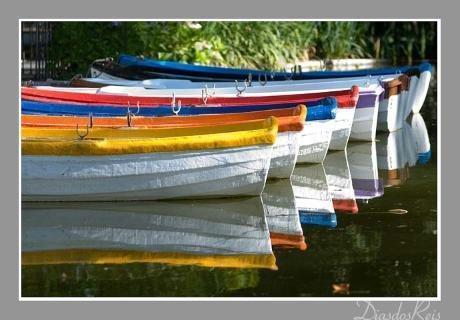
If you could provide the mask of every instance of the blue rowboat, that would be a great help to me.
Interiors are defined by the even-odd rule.
[[[231,68],[211,66],[203,66],[177,62],[157,60],[123,54],[118,57],[118,63],[122,68],[126,68],[125,72],[125,76],[131,74],[131,78],[135,80],[141,80],[159,78],[188,79],[194,81],[225,81],[244,80],[248,78],[249,74],[253,77],[268,77],[269,80],[282,81],[288,79],[301,80],[352,77],[382,75],[401,73],[420,76],[423,73],[429,72],[431,75],[432,69],[431,64],[425,62],[417,66],[408,66],[381,68],[368,69],[348,71],[325,71],[292,73],[288,72],[275,72],[263,70]],[[92,66],[97,68],[97,64]]]
[[[83,104],[61,103],[36,102],[34,101],[22,100],[21,105],[22,113],[27,114],[71,115],[79,115],[79,116],[92,114],[94,116],[126,116],[130,107],[135,110],[139,116],[172,116],[176,114],[171,106],[140,106],[137,111],[137,107],[106,105]],[[224,114],[246,112],[267,110],[284,108],[294,106],[287,104],[285,105],[262,105],[240,106],[218,106],[214,107],[210,106],[182,106],[179,114],[188,116],[192,115],[213,114]],[[307,116],[307,121],[320,120],[335,119],[338,106],[335,98],[330,97],[306,103],[308,109]]]

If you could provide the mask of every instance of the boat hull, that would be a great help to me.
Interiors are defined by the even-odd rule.
[[[377,131],[385,131],[394,132],[402,127],[402,119],[398,119],[400,100],[400,94],[396,94],[398,95],[393,95],[387,98],[382,100],[379,105],[378,116]]]
[[[300,145],[301,132],[289,131],[285,132],[279,132],[275,144],[273,145],[272,158],[271,156],[270,167],[268,173],[268,178],[272,179],[275,178],[283,179],[284,178],[290,178],[293,171],[296,163]]]
[[[426,97],[429,87],[431,76],[431,68],[430,70],[426,70],[420,73],[420,75],[418,81],[416,93],[416,98],[412,106],[411,107],[412,112],[415,114],[419,113],[422,107]]]
[[[330,150],[343,150],[346,148],[348,141],[350,137],[354,117],[355,113],[355,107],[351,108],[338,108],[336,117],[334,123],[333,129],[331,137],[331,141],[329,147]]]
[[[297,163],[304,164],[319,163],[323,162],[328,150],[332,135],[333,127],[335,124],[335,119],[331,119],[327,120],[323,120],[307,121],[301,133],[298,152]]]
[[[352,141],[374,141],[376,136],[378,117],[380,99],[381,100],[383,99],[384,89],[380,86],[375,89],[375,90],[367,92],[368,91],[361,91],[357,104],[355,112],[349,140]]]
[[[270,165],[273,145],[258,145],[244,147],[215,149],[194,151],[163,152],[142,154],[99,156],[22,156],[22,200],[27,201],[101,201],[134,200],[150,200],[176,198],[192,198],[225,197],[247,195],[260,195],[264,187]]]

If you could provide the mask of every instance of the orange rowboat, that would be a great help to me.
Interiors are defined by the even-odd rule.
[[[273,149],[270,167],[268,175],[269,178],[289,178],[291,175],[296,163],[302,136],[302,132],[307,114],[307,109],[305,105],[301,105],[291,108],[230,114],[186,116],[156,117],[140,117],[129,115],[126,117],[95,117],[59,116],[23,115],[21,120],[23,127],[64,128],[89,127],[121,128],[131,127],[133,130],[145,128],[161,128],[208,127],[216,125],[230,125],[257,122],[270,116],[274,116],[278,119],[279,127],[278,137]]]
[[[298,105],[297,107],[282,109],[278,109],[240,113],[187,116],[149,117],[134,116],[118,117],[96,117],[66,116],[32,115],[22,115],[21,120],[22,126],[37,127],[50,127],[75,128],[78,124],[80,127],[88,125],[91,127],[110,127],[115,128],[131,126],[132,127],[171,127],[200,126],[214,124],[232,124],[257,120],[265,119],[271,116],[277,117],[279,125],[278,132],[295,131],[301,131],[303,128],[307,112],[305,105]]]

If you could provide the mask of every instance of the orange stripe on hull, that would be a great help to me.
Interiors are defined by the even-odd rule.
[[[344,199],[340,200],[336,199],[333,199],[333,206],[335,211],[339,213],[354,213],[352,214],[358,213],[359,209],[357,203],[355,199]]]

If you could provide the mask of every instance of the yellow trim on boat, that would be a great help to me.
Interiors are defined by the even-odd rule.
[[[299,117],[305,122],[307,118],[308,114],[308,107],[304,104],[299,104],[298,107],[300,107],[300,113]]]
[[[190,127],[151,129],[132,129],[90,128],[86,137],[80,139],[75,130],[65,129],[22,128],[22,155],[49,155],[66,156],[95,155],[132,154],[160,152],[170,152],[192,150],[239,147],[254,145],[275,144],[278,130],[278,121],[274,116],[264,120],[256,121],[240,124],[208,126],[200,127]],[[86,129],[79,133],[82,134],[86,133]]]
[[[214,254],[208,255],[192,254],[172,252],[153,252],[126,250],[77,249],[67,249],[63,250],[56,250],[32,252],[22,252],[22,265],[40,265],[63,264],[79,263],[102,264],[152,263],[163,263],[177,265],[194,265],[208,267],[237,268],[261,268],[277,270],[276,259],[273,254],[260,254],[220,255]]]
[[[97,127],[88,129],[88,135],[84,138],[89,139],[119,139],[158,138],[201,135],[232,132],[239,131],[248,131],[257,130],[270,126],[268,118],[261,120],[250,120],[244,123],[228,124],[217,124],[194,126],[182,126],[176,124],[169,127],[148,128],[136,127],[103,128]],[[36,127],[21,127],[22,138],[49,138],[72,139],[78,139],[77,128],[72,129],[68,128]],[[78,131],[82,134],[86,133],[86,127],[80,127]]]

